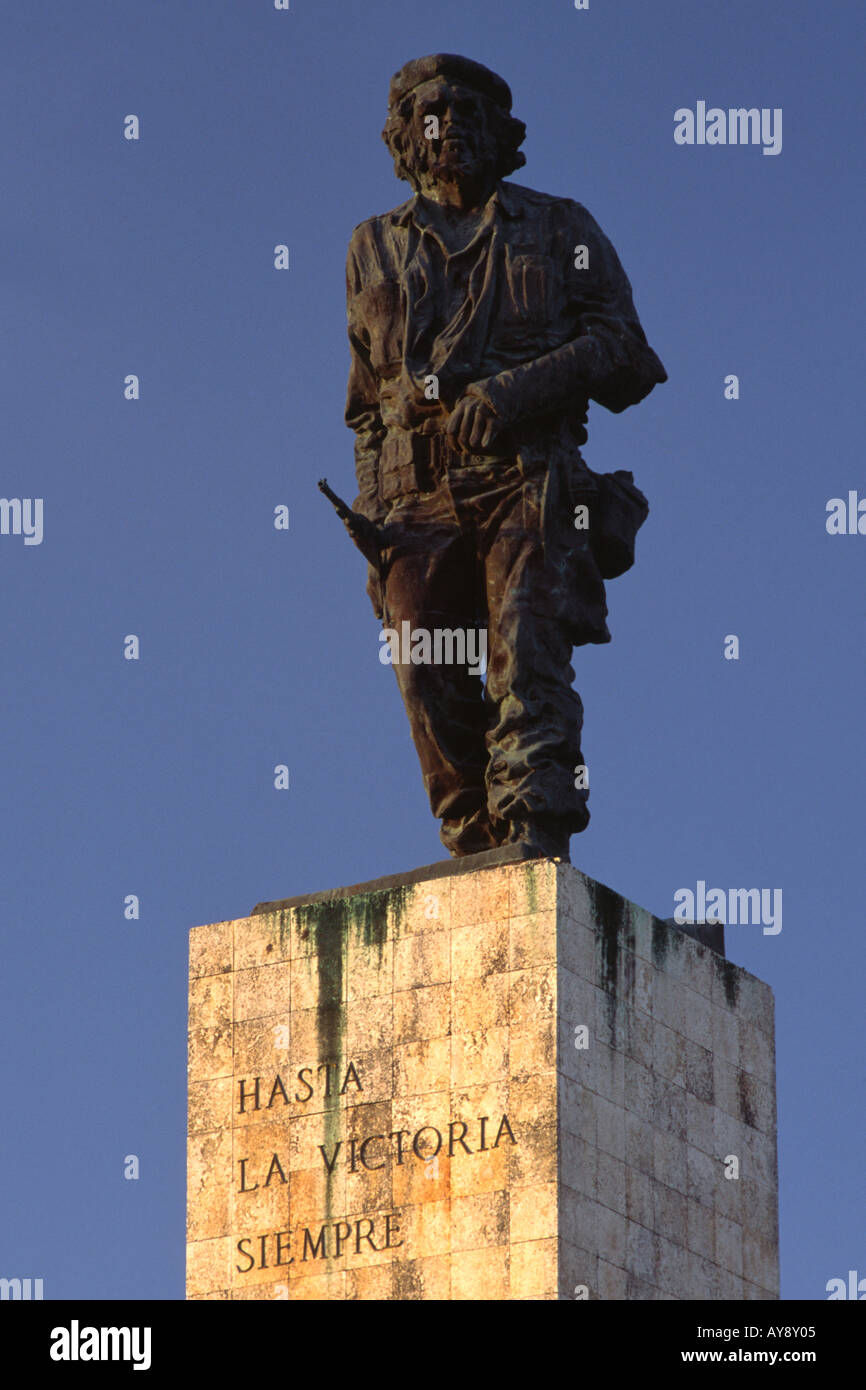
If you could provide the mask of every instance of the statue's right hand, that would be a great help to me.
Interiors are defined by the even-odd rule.
[[[488,450],[502,427],[502,423],[491,404],[485,397],[466,393],[459,399],[450,416],[445,434],[454,448],[461,452],[480,454]]]

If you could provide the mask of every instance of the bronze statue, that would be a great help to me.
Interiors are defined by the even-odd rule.
[[[511,90],[500,77],[476,62],[454,55],[434,55],[410,62],[392,79],[384,140],[415,195],[394,210],[357,226],[348,252],[347,293],[351,364],[345,420],[354,431],[359,496],[343,518],[369,560],[368,592],[389,633],[418,634],[419,655],[394,662],[433,813],[442,820],[441,839],[455,857],[515,843],[531,855],[568,856],[569,835],[585,828],[589,817],[580,741],[583,711],[570,662],[573,645],[609,642],[603,579],[622,573],[633,561],[635,535],[649,508],[627,472],[595,475],[580,457],[590,398],[617,413],[638,402],[667,377],[637,318],[627,277],[610,242],[581,204],[503,181],[526,161],[519,151],[526,127],[511,115]],[[459,662],[431,660],[422,634],[486,631],[486,680]]]

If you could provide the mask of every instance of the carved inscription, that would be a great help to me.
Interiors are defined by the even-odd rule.
[[[453,1158],[495,1151],[503,1142],[519,1143],[507,1114],[449,1121],[447,1131],[426,1123],[414,1131],[401,1129],[351,1137],[318,1146],[317,1156],[329,1178],[341,1166],[350,1172],[373,1171],[410,1162],[428,1163],[440,1154]],[[239,1274],[298,1263],[335,1260],[370,1249],[377,1252],[402,1247],[399,1215],[391,1211],[370,1215],[242,1237],[235,1247],[240,1260],[234,1267]],[[239,1078],[237,1114],[243,1115],[296,1104],[306,1105],[315,1095],[326,1099],[364,1090],[357,1062],[350,1061],[345,1068],[332,1061],[300,1068],[293,1076]],[[290,1165],[287,1153],[272,1152],[270,1160],[254,1166],[248,1156],[238,1159],[236,1192],[245,1194],[289,1181]]]
[[[238,1113],[243,1114],[264,1109],[271,1109],[277,1104],[288,1105],[293,1101],[302,1104],[309,1102],[316,1093],[327,1099],[336,1094],[345,1095],[351,1086],[359,1092],[363,1090],[355,1063],[350,1061],[343,1077],[342,1085],[337,1088],[337,1062],[324,1062],[316,1067],[301,1067],[295,1076],[285,1081],[278,1072],[271,1081],[260,1076],[238,1079],[239,1098]]]
[[[340,1259],[351,1251],[360,1255],[363,1243],[376,1252],[386,1249],[395,1249],[403,1245],[402,1239],[397,1239],[401,1227],[396,1213],[382,1213],[372,1217],[357,1218],[351,1221],[340,1220],[313,1227],[290,1229],[244,1238],[238,1241],[236,1249],[247,1263],[234,1266],[239,1274],[244,1274],[256,1270],[310,1261]]]

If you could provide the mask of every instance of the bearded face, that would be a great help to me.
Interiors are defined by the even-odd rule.
[[[408,119],[402,144],[403,163],[411,184],[420,191],[431,191],[441,184],[466,184],[485,180],[494,175],[497,162],[497,146],[489,117],[488,104],[483,96],[467,87],[437,77],[421,86],[415,92],[411,115]]]

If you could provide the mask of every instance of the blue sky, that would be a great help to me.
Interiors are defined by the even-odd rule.
[[[442,857],[393,676],[378,660],[377,625],[363,591],[363,566],[314,484],[321,475],[353,497],[351,438],[342,421],[347,366],[343,266],[352,226],[404,199],[380,136],[389,76],[410,57],[441,50],[465,53],[503,73],[528,132],[522,183],[584,202],[614,242],[633,284],[638,312],[671,380],[620,417],[592,407],[585,458],[598,471],[630,467],[652,504],[633,572],[608,586],[612,645],[575,652],[594,819],[571,847],[575,865],[664,917],[678,888],[696,885],[783,888],[783,931],[729,927],[729,956],[774,986],[777,1003],[783,1297],[824,1298],[827,1280],[866,1268],[863,1238],[863,1013],[864,537],[826,534],[827,500],[866,487],[861,431],[863,182],[854,137],[862,104],[863,13],[860,5],[622,0],[577,12],[569,0],[439,0],[435,6],[294,1],[286,14],[264,0],[179,6],[175,0],[8,7],[0,24],[3,496],[45,499],[42,545],[0,535],[2,687],[2,1082],[0,1275],[44,1278],[46,1298],[183,1297],[187,929],[249,912],[256,902],[395,873]],[[783,108],[783,150],[675,145],[674,111],[697,104]],[[290,246],[291,270],[273,270],[274,244]],[[290,766],[290,791],[273,790],[276,763]],[[126,114],[140,116],[140,141],[122,138]],[[141,638],[141,660],[122,659],[128,633]],[[271,526],[277,504],[291,508],[289,532]],[[141,379],[140,401],[123,400],[128,372]],[[122,1178],[128,1153],[140,1156],[140,1181]],[[740,400],[723,399],[726,374],[740,376]],[[140,895],[140,920],[124,920],[123,900]],[[722,656],[729,633],[740,636],[740,661]]]

